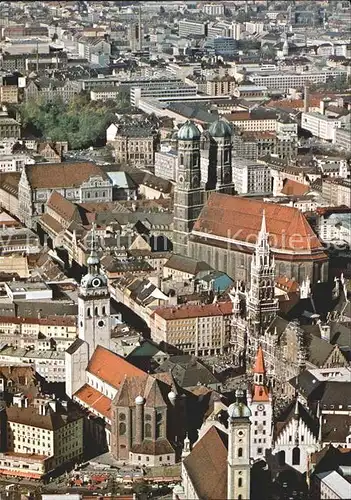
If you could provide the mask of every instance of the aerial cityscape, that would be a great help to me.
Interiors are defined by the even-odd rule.
[[[351,1],[345,0],[0,1],[0,500],[147,500],[351,500]]]

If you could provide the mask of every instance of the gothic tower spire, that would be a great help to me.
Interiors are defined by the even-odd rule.
[[[252,328],[254,335],[262,333],[275,316],[278,309],[278,303],[275,297],[275,263],[271,253],[269,242],[269,234],[267,230],[267,226],[265,210],[263,210],[260,229],[258,233],[255,252],[252,258],[251,265],[251,279],[250,290],[248,296],[248,318]],[[257,345],[254,346],[255,351],[251,353],[253,358]]]

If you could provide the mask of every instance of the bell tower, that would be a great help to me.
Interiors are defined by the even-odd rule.
[[[180,129],[178,133],[178,165],[176,173],[176,185],[174,195],[174,252],[183,255],[188,255],[188,245],[189,235],[198,217],[203,206],[203,190],[201,186],[200,153],[200,131],[193,122],[187,121]]]
[[[236,402],[230,405],[228,409],[228,442],[227,479],[227,496],[228,500],[246,500],[250,498],[250,429],[251,423],[250,421],[251,413],[248,407],[244,404],[243,399],[244,394],[242,390],[236,390]]]
[[[234,192],[234,185],[232,181],[232,139],[233,131],[230,124],[223,118],[212,123],[208,130],[211,137],[209,160],[209,176],[206,189],[232,195]]]
[[[93,224],[90,234],[90,253],[87,260],[88,273],[83,277],[79,288],[78,303],[78,337],[88,343],[88,355],[90,360],[98,344],[109,349],[110,346],[111,323],[110,320],[110,297],[107,284],[107,278],[101,270],[100,263],[100,259],[98,255],[98,242],[96,232],[95,224]]]

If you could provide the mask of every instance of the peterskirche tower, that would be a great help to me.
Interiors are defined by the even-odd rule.
[[[178,133],[178,166],[176,174],[176,185],[174,195],[174,253],[182,255],[187,255],[188,251],[188,241],[190,233],[198,217],[203,206],[203,189],[201,185],[200,154],[200,131],[195,124],[188,120],[180,129]]]
[[[88,273],[82,278],[78,298],[78,334],[79,338],[88,344],[88,355],[90,360],[98,344],[109,349],[110,347],[111,324],[110,313],[110,297],[107,284],[107,278],[101,270],[100,259],[98,253],[98,242],[95,225],[93,224],[90,236],[90,254],[87,260]]]
[[[251,420],[250,422],[251,413],[250,409],[244,404],[243,399],[244,394],[242,390],[236,390],[236,402],[230,405],[228,409],[228,448],[227,471],[227,500],[248,500],[250,497],[250,450],[251,438],[250,434]]]

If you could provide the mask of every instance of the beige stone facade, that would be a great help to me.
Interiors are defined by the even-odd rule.
[[[219,354],[223,353],[229,346],[231,331],[232,305],[231,302],[224,302],[222,303],[212,304],[197,306],[187,306],[171,307],[158,309],[154,312],[150,326],[151,330],[151,338],[156,342],[163,342],[181,348],[183,351],[197,356]]]

